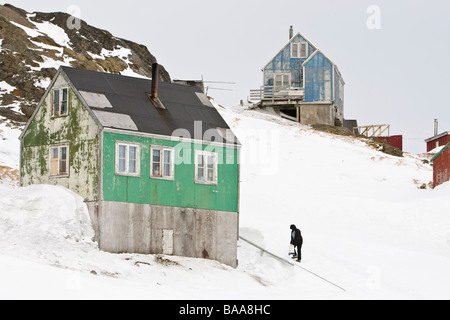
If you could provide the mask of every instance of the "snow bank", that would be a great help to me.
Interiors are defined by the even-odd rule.
[[[50,239],[57,241],[69,240],[78,242],[92,239],[94,235],[87,208],[80,196],[62,187],[46,185],[36,185],[23,188],[19,188],[6,195],[0,197],[0,229],[3,235],[9,239],[13,238],[15,234],[22,234],[20,239],[25,233],[31,243],[44,242]]]
[[[87,208],[81,197],[74,193],[62,187],[46,185],[35,185],[30,187],[9,189],[9,193],[5,188],[0,196],[0,251],[7,254],[24,257],[34,260],[44,261],[50,264],[58,264],[61,256],[68,256],[71,250],[79,250],[84,245],[91,247],[97,247],[92,240],[94,235]]]
[[[21,130],[8,126],[6,122],[0,122],[0,165],[5,165],[13,168],[18,169],[19,165],[20,152],[20,148],[19,137],[21,133]]]

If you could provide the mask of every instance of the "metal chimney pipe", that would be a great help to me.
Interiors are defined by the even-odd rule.
[[[434,136],[437,136],[438,134],[438,119],[435,119],[434,122]]]
[[[155,101],[158,99],[158,95],[159,77],[159,64],[157,63],[153,63],[152,66],[152,79],[151,98],[154,102]]]
[[[290,26],[289,35],[289,40],[291,40],[293,36],[293,26]]]

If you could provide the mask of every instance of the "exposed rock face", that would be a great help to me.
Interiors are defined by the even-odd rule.
[[[79,30],[69,23],[73,17],[66,13],[57,12],[49,13],[36,12],[32,14],[8,4],[0,5],[0,116],[15,122],[26,122],[39,102],[51,80],[61,65],[67,65],[78,68],[135,76],[152,77],[152,63],[156,62],[156,58],[150,53],[146,46],[115,37],[107,31],[95,28],[80,19]],[[160,80],[170,82],[170,77],[164,67],[160,66]]]

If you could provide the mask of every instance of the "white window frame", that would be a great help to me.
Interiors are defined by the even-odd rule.
[[[289,73],[275,73],[274,76],[274,83],[273,85],[275,89],[289,89],[291,86],[291,74]],[[277,85],[277,76],[281,76],[282,78],[282,82],[281,80],[282,85],[280,86]],[[283,82],[283,77],[284,77],[287,76],[288,78],[288,82],[287,86],[285,86],[283,85],[284,81]]]
[[[69,158],[70,157],[69,150],[69,145],[67,144],[63,144],[59,145],[53,145],[49,147],[49,173],[50,177],[68,177],[70,173]],[[61,164],[63,160],[61,159],[62,151],[63,148],[66,148],[66,172],[61,173]],[[56,173],[52,173],[52,161],[56,159],[57,161],[57,168]],[[54,150],[57,149],[57,158],[54,158]]]
[[[199,184],[216,185],[218,184],[218,154],[219,153],[206,151],[196,150],[195,153],[194,165],[195,169],[195,183]],[[213,157],[213,180],[208,180],[207,177],[208,177],[207,170],[205,164],[207,164],[207,157]],[[199,156],[203,156],[203,165],[204,169],[203,178],[200,178],[198,175],[199,164],[198,159]],[[206,156],[206,160],[205,162],[205,158]]]
[[[136,143],[132,143],[124,141],[116,141],[115,150],[115,175],[125,176],[140,177],[140,144]],[[136,165],[135,163],[136,172],[129,172],[130,168],[129,169],[130,157],[129,159],[130,154],[129,149],[131,147],[136,147]],[[120,171],[120,163],[119,154],[120,146],[126,146],[125,153],[125,171]]]
[[[170,180],[174,180],[175,172],[175,152],[174,148],[170,147],[163,146],[157,145],[152,145],[150,148],[150,178],[155,179]],[[161,175],[154,175],[153,170],[154,163],[153,158],[153,152],[157,149],[160,153],[160,161],[159,163]],[[170,175],[164,175],[164,165],[166,164],[165,151],[170,151]]]
[[[308,42],[304,41],[300,41],[302,42],[291,43],[291,58],[308,58],[309,48]],[[301,51],[302,45],[305,45],[305,55],[303,56],[301,55]],[[295,56],[294,51],[296,48],[297,53]]]
[[[52,111],[52,117],[63,117],[68,115],[69,105],[69,88],[67,87],[64,87],[60,88],[56,88],[52,90],[52,107],[51,105]],[[56,112],[55,107],[55,92],[58,91],[58,112]],[[64,101],[66,102],[66,108],[64,113],[60,112]],[[64,93],[63,95],[63,93],[65,89],[67,93],[67,100],[63,100]]]

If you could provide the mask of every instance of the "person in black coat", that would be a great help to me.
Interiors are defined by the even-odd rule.
[[[294,254],[293,258],[297,258],[297,262],[301,262],[301,250],[303,242],[303,238],[302,237],[301,232],[295,225],[291,225],[290,227],[291,231],[291,240],[290,244],[295,246],[294,247]]]

